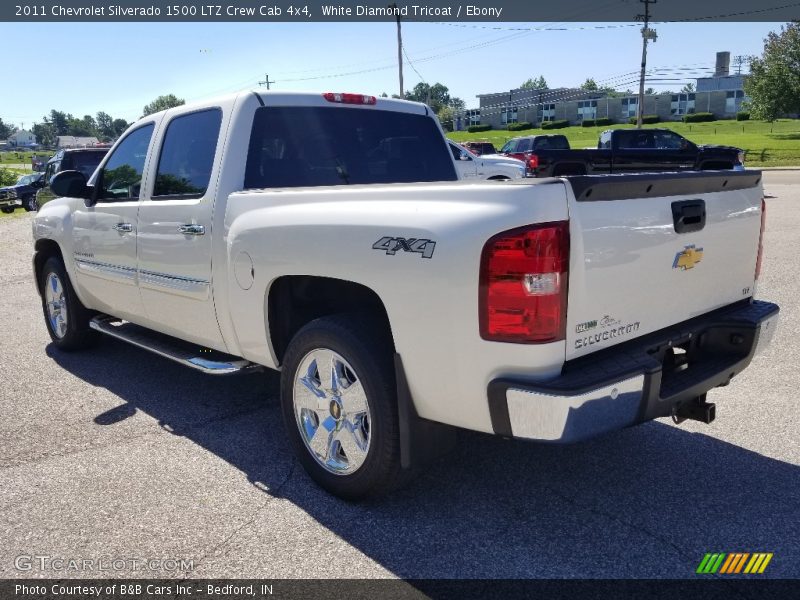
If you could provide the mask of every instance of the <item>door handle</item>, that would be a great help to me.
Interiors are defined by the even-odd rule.
[[[128,223],[118,223],[114,225],[111,228],[121,233],[128,232],[132,232],[133,229],[132,224]]]
[[[179,232],[185,235],[205,235],[205,229],[203,225],[193,224],[183,224],[178,227]]]

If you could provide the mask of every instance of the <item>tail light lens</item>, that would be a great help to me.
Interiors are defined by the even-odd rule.
[[[493,236],[484,246],[481,257],[479,299],[480,336],[485,340],[521,343],[547,343],[565,339],[569,251],[569,236],[568,221],[522,227]]]
[[[756,281],[760,275],[762,263],[763,249],[763,237],[765,228],[766,210],[766,204],[764,199],[762,199],[761,206],[761,222],[758,246],[758,250],[755,274]]]
[[[536,176],[536,171],[539,165],[539,157],[535,154],[530,154],[527,159],[526,164],[526,170],[528,175],[532,176]]]

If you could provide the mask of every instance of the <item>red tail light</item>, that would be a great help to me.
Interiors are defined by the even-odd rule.
[[[539,167],[539,159],[537,155],[535,154],[531,154],[528,158],[527,164],[528,168],[532,171]]]
[[[485,340],[521,343],[546,343],[561,340],[565,338],[569,250],[569,236],[568,221],[529,226],[504,232],[493,237],[484,245],[481,258],[479,298],[480,336]]]
[[[758,246],[758,250],[755,274],[756,281],[760,275],[762,263],[763,249],[763,237],[765,228],[766,210],[766,204],[764,199],[762,199],[761,208],[761,222]]]
[[[339,103],[350,104],[375,105],[377,100],[375,96],[371,96],[351,93],[336,93],[328,92],[323,94],[323,96],[327,101]]]

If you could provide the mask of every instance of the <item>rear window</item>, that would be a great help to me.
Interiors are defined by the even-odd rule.
[[[570,148],[568,140],[565,136],[554,136],[550,137],[535,138],[534,150],[569,150]]]
[[[457,180],[454,164],[434,119],[425,116],[389,111],[338,107],[263,107],[256,110],[249,146],[244,185],[245,189],[279,187],[321,186],[351,184],[450,181]]]
[[[84,175],[87,180],[89,179],[107,152],[87,152],[85,153],[75,153],[70,155],[69,157],[71,164],[70,169],[79,171]]]

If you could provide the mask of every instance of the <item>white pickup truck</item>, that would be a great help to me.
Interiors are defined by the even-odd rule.
[[[509,180],[522,178],[526,176],[526,164],[522,161],[514,158],[498,155],[477,155],[462,146],[448,140],[448,144],[450,148],[461,179]]]
[[[59,199],[47,203],[34,219],[34,272],[53,346],[63,351],[83,349],[104,333],[211,374],[241,373],[266,367],[281,370],[281,401],[288,438],[309,475],[327,490],[348,499],[387,492],[429,457],[451,444],[457,427],[542,442],[569,443],[657,418],[714,420],[714,405],[706,401],[706,391],[728,384],[769,341],[776,325],[778,306],[754,299],[765,214],[759,171],[589,176],[501,182],[458,182],[452,155],[437,120],[425,105],[353,94],[297,94],[245,92],[213,101],[178,107],[142,118],[121,137],[88,181],[78,171],[61,172],[50,182]]]

